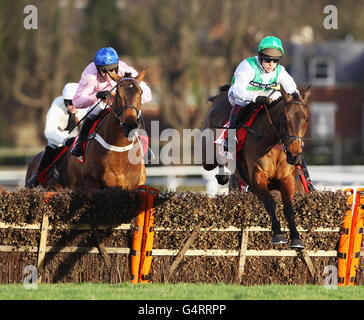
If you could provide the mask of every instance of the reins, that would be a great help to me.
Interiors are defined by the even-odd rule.
[[[121,107],[119,112],[117,112],[113,106],[114,105],[109,106],[117,120],[118,120],[121,126],[122,126],[125,124],[120,118],[124,110],[130,108],[135,110],[137,114],[137,118],[138,120],[141,116],[141,112],[140,108],[139,111],[135,105],[126,104],[122,106]],[[113,89],[118,87],[122,82],[123,81],[127,81],[127,80],[136,82],[139,86],[139,82],[134,78],[130,77],[127,77],[120,79],[114,87]],[[115,104],[117,104],[117,99],[121,97],[120,96],[118,91],[117,89],[115,96]]]
[[[123,111],[129,108],[135,109],[137,113],[137,120],[141,119],[144,126],[144,120],[142,117],[140,108],[139,111],[135,105],[126,104],[119,106],[117,99],[121,98],[119,94],[118,89],[115,94],[115,99],[113,104],[108,106],[119,123],[121,127],[128,126],[121,120],[121,116]],[[95,129],[94,137],[99,143],[102,147],[108,150],[116,152],[124,152],[130,150],[133,146],[136,140],[139,144],[142,151],[142,147],[141,142],[139,137],[135,132],[132,138],[133,138],[131,143],[125,146],[119,147],[121,146],[115,146],[108,143],[104,140],[102,136],[98,134]],[[112,91],[119,86],[123,82],[121,81],[131,80],[139,84],[138,80],[130,77],[126,77],[119,80],[113,88]],[[135,127],[139,127],[138,122]],[[116,106],[115,108],[114,103]],[[120,103],[121,105],[121,100]]]
[[[90,109],[78,122],[76,122],[74,126],[70,129],[69,129],[68,133],[70,133],[86,118],[99,104],[103,101],[101,100],[91,108]],[[120,81],[120,79],[116,84],[110,91],[111,92],[117,87]]]
[[[308,106],[307,105],[300,101],[294,101],[290,102],[286,102],[282,108],[281,112],[280,113],[279,126],[279,130],[278,131],[272,120],[270,116],[270,114],[266,105],[264,105],[265,110],[267,115],[268,121],[275,132],[279,138],[284,150],[284,152],[287,152],[289,145],[294,142],[297,141],[297,142],[301,141],[303,145],[304,138],[300,136],[289,135],[285,135],[282,133],[283,129],[283,121],[285,109],[286,106],[290,104],[299,104],[304,106]],[[284,140],[287,139],[291,139],[290,144],[286,146]]]

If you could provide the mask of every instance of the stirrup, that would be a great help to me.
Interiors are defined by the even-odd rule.
[[[307,184],[307,186],[310,192],[311,191],[312,193],[312,191],[316,191],[316,188],[310,180],[309,182],[306,178]]]

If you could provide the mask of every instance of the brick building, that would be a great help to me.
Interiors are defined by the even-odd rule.
[[[355,42],[347,40],[322,43],[316,43],[309,45],[287,44],[287,50],[289,54],[287,68],[296,81],[301,91],[310,83],[312,93],[309,104],[311,117],[310,124],[306,137],[310,138],[306,146],[306,151],[322,162],[328,161],[337,164],[363,164],[364,154],[364,42]]]

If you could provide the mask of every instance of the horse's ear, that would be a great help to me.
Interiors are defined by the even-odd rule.
[[[288,94],[287,94],[282,85],[281,84],[280,87],[280,91],[284,101],[287,102],[293,98]]]
[[[148,65],[148,67],[139,73],[135,79],[139,81],[138,82],[144,81],[143,80],[148,71],[149,67]]]
[[[115,71],[108,71],[108,75],[116,82],[117,82],[122,78],[116,74]]]
[[[305,90],[304,94],[302,95],[302,99],[305,104],[309,103],[308,102],[308,100],[311,94],[310,87],[311,89],[311,85],[308,85],[306,89]]]

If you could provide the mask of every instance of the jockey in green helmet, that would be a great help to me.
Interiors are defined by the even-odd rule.
[[[243,119],[247,116],[249,111],[246,106],[254,101],[257,105],[265,105],[269,104],[269,98],[274,100],[281,96],[280,90],[273,91],[280,84],[288,94],[298,93],[297,84],[280,63],[284,53],[283,45],[280,39],[274,36],[267,36],[261,40],[258,46],[258,55],[244,59],[238,66],[234,73],[233,79],[228,94],[229,101],[232,106],[229,121],[229,129],[236,129],[238,116],[241,110],[243,113],[241,117]],[[224,150],[228,151],[228,140],[224,140]],[[306,167],[307,172],[306,179],[310,181]]]

